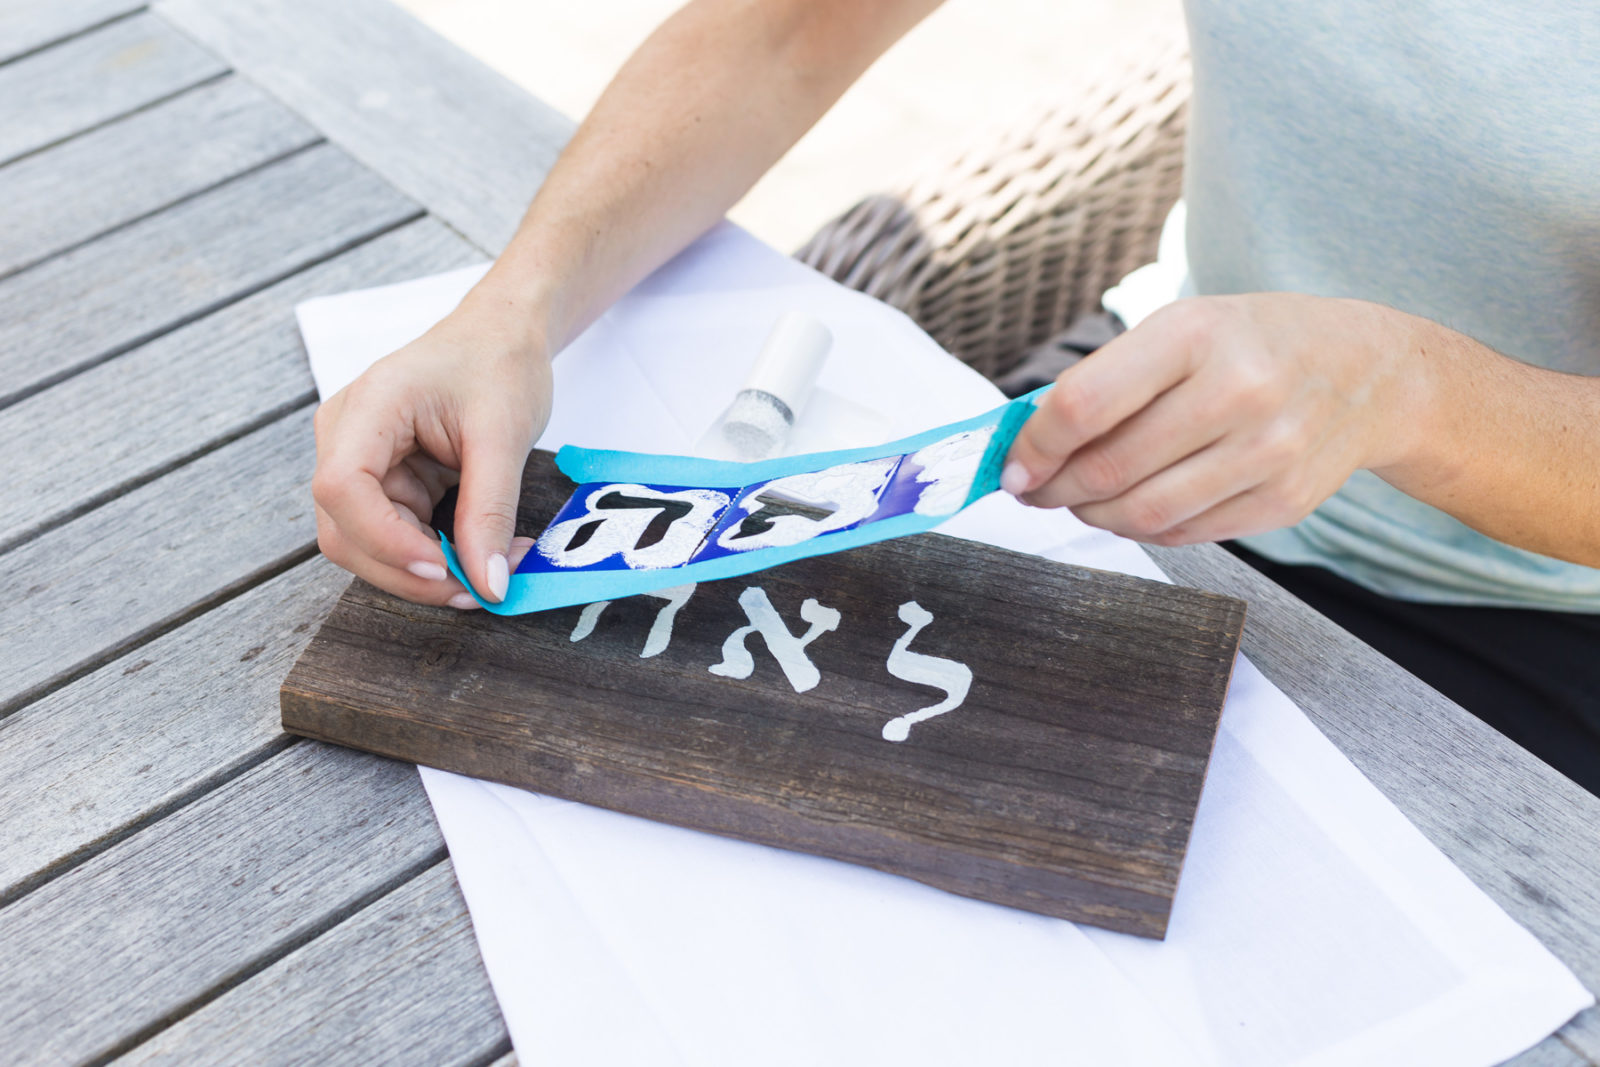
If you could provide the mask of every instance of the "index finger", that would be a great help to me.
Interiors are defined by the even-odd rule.
[[[1010,449],[1001,482],[1006,491],[1019,495],[1041,486],[1055,476],[1075,451],[1131,418],[1188,375],[1190,364],[1188,346],[1153,322],[1123,334],[1061,373],[1054,387],[1044,393]]]
[[[404,520],[382,487],[382,478],[412,449],[399,447],[399,438],[392,424],[392,417],[370,408],[344,406],[337,423],[326,436],[326,447],[321,449],[313,482],[313,497],[354,550],[379,563],[404,570],[413,562],[443,563],[439,546],[418,528]]]

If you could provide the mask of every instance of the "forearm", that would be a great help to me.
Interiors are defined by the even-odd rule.
[[[1415,431],[1403,460],[1374,471],[1399,488],[1498,540],[1546,555],[1591,566],[1600,566],[1600,378],[1561,374],[1509,359],[1465,336],[1433,323],[1408,316],[1408,336],[1422,381]]]
[[[529,332],[533,346],[546,353],[557,352],[619,296],[719,220],[755,181],[800,138],[875,58],[938,3],[930,0],[695,0],[663,24],[624,65],[553,168],[507,249],[463,307]]]

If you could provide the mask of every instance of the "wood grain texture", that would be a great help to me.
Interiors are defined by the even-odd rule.
[[[664,602],[634,597],[606,607],[589,637],[571,641],[580,608],[509,618],[418,608],[363,585],[352,586],[283,686],[284,724],[291,731],[690,827],[876,867],[970,896],[1147,936],[1163,935],[1230,676],[1243,613],[1242,603],[1149,581],[1070,567],[954,538],[928,534],[792,563],[738,579],[701,584],[676,614],[667,648],[643,659],[640,646]],[[743,675],[723,676],[709,668],[731,657],[730,635],[757,618],[746,596],[756,588],[797,637],[807,631],[801,604],[813,597],[840,617],[803,652],[812,677],[765,656]],[[910,601],[932,616],[909,646],[913,653],[965,665],[972,687],[955,709],[911,726],[908,740],[887,741],[886,724],[946,696],[928,674],[897,671],[890,656],[908,630]],[[545,453],[535,453],[524,475],[522,529],[538,530],[572,489]],[[748,642],[770,652],[766,636]]]
[[[143,0],[14,0],[0,3],[0,64],[144,7]]]
[[[307,742],[299,744],[0,911],[0,1027],[8,1060],[24,1063],[78,1062],[115,1051],[192,1009],[226,983],[270,963],[443,858],[443,846],[414,767]]]
[[[1600,840],[1600,800],[1557,772],[1227,552],[1210,545],[1184,549],[1147,549],[1172,578],[1245,599],[1250,605],[1242,649],[1299,707],[1455,864],[1572,969],[1590,989],[1600,989]],[[1600,1062],[1600,1011],[1590,1008],[1560,1032],[1589,1057]]]
[[[313,296],[412,278],[481,260],[481,254],[437,221],[424,219],[403,226],[0,411],[0,454],[48,454],[49,463],[22,465],[0,484],[0,510],[13,518],[0,537],[0,549],[31,537],[120,489],[250,428],[286,407],[308,403],[316,394],[292,312],[293,304]]]
[[[0,277],[316,141],[318,135],[289,111],[240,79],[227,76],[0,168],[0,204],[5,204],[7,223],[0,231]]]
[[[0,282],[0,406],[16,399],[278,280],[420,214],[415,205],[333,147],[316,146]]]
[[[317,1064],[326,1067],[369,1064],[472,1067],[505,1045],[508,1038],[480,959],[467,911],[448,862],[442,862],[114,1062],[126,1065],[217,1063]]]
[[[225,64],[152,15],[135,15],[0,67],[0,164],[53,143],[226,72]]]
[[[310,409],[302,409],[0,557],[0,587],[11,592],[10,610],[0,617],[0,648],[4,649],[6,670],[0,677],[0,710],[6,710],[213,600],[228,590],[248,585],[311,550],[316,534],[309,487],[314,459]]]
[[[336,143],[486,250],[496,252],[507,243],[530,199],[572,131],[573,123],[382,0],[163,0],[154,10],[285,102]]]
[[[154,815],[229,777],[287,743],[278,719],[276,694],[285,675],[349,581],[349,575],[320,557],[307,561],[15,713],[0,732],[0,903],[13,898],[41,877]]]

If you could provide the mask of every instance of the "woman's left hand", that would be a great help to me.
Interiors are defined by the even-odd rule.
[[[1168,306],[1061,374],[1016,438],[1002,478],[1002,487],[1035,506],[1068,507],[1085,522],[1134,539],[1165,545],[1229,539],[1297,523],[1341,486],[1354,470],[1402,464],[1416,445],[1435,391],[1429,379],[1422,320],[1376,304],[1287,293],[1187,299]]]

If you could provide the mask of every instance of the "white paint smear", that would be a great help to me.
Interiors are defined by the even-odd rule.
[[[737,504],[749,515],[761,511],[765,505],[762,498],[770,496],[820,508],[832,508],[831,513],[819,519],[793,514],[772,517],[770,528],[760,533],[739,537],[740,523],[730,524],[718,538],[718,544],[726,549],[744,551],[797,544],[824,533],[844,528],[867,518],[876,511],[881,493],[897,465],[899,457],[885,457],[776,479],[745,495]]]
[[[983,457],[994,432],[992,427],[962,432],[924,447],[909,457],[912,462],[924,468],[915,475],[917,482],[926,484],[914,508],[915,513],[923,515],[950,515],[960,510],[966,501]]]
[[[551,564],[565,568],[586,568],[618,554],[631,569],[656,569],[681,565],[690,559],[730,502],[728,494],[710,489],[657,490],[640,484],[616,484],[596,487],[585,500],[586,513],[550,526],[540,537],[535,548]],[[662,513],[662,508],[596,508],[597,504],[613,492],[636,498],[689,505],[691,511],[670,524],[661,540],[644,548],[636,548],[647,527]],[[581,529],[597,521],[600,525],[578,548],[567,548]]]

